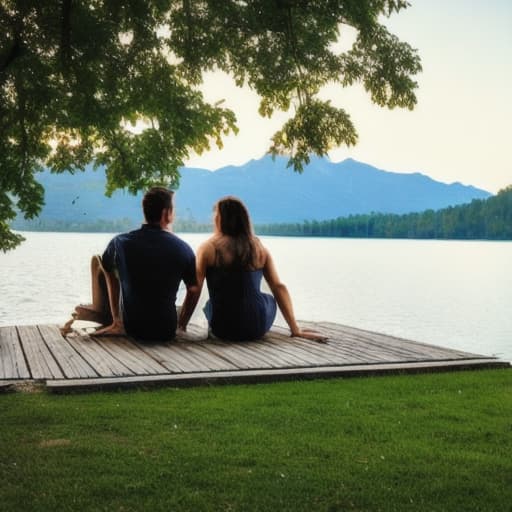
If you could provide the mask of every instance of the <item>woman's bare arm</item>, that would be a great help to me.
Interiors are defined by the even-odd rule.
[[[307,338],[316,341],[326,341],[326,337],[315,331],[300,328],[296,321],[293,309],[291,297],[285,284],[280,281],[274,262],[269,252],[265,248],[265,260],[263,268],[264,276],[276,300],[278,306],[291,331],[291,336]]]
[[[215,247],[213,243],[211,238],[200,245],[197,251],[196,258],[196,272],[197,284],[201,291],[206,275],[207,268],[214,265],[215,261]]]

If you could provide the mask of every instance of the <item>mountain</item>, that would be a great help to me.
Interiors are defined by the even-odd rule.
[[[214,171],[186,167],[181,169],[181,183],[176,195],[177,216],[182,219],[193,219],[198,222],[210,222],[212,213],[212,206],[218,198],[227,195],[239,196],[247,205],[254,223],[293,222],[316,219],[321,220],[363,213],[375,212],[400,214],[447,207],[489,197],[489,192],[459,183],[447,184],[436,181],[420,173],[406,174],[385,171],[351,159],[335,164],[324,158],[314,158],[301,175],[286,168],[287,158],[266,156],[258,160],[252,160],[240,167],[230,166]],[[134,196],[119,190],[110,198],[104,197],[105,181],[104,170],[94,171],[89,167],[85,172],[72,175],[67,173],[57,175],[44,171],[38,177],[38,181],[46,188],[45,203],[40,220],[65,220],[75,222],[91,222],[101,219],[130,219],[136,224],[142,220],[140,204],[142,195]]]
[[[240,167],[225,167],[214,172],[197,169],[183,169],[181,186],[176,197],[178,212],[192,212],[195,219],[202,222],[210,219],[212,206],[217,198],[230,194],[240,197],[247,205],[255,223],[290,222],[314,219],[322,220],[353,214],[374,212],[391,213],[406,213],[446,207],[489,197],[491,193],[458,183],[449,185],[435,181],[423,174],[403,174],[383,171],[369,165],[349,159],[336,164],[322,158],[314,158],[301,175],[286,168],[287,158],[277,157],[274,162],[269,155],[257,160],[252,160]]]

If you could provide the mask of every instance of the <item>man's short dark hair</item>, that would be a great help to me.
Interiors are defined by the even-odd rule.
[[[153,224],[161,222],[160,221],[163,209],[169,209],[172,213],[173,205],[172,200],[174,192],[162,187],[161,187],[154,187],[147,191],[143,198],[142,204],[144,216],[147,223]]]

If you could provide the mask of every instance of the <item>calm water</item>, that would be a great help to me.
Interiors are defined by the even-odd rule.
[[[311,320],[326,320],[417,340],[512,360],[512,242],[365,240],[267,237],[262,239],[273,254],[280,276],[290,289],[297,318]],[[112,235],[105,234],[25,233],[27,241],[14,251],[0,255],[0,325],[63,322],[78,302],[90,302],[89,259],[92,254],[101,253]],[[189,234],[181,236],[195,248],[205,239],[206,235]],[[192,322],[205,324],[199,308],[194,315]],[[203,290],[202,303],[207,299]]]

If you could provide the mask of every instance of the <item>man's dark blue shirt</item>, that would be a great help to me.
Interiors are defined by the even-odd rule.
[[[189,245],[171,233],[163,229],[158,225],[144,224],[140,229],[116,236],[109,243],[102,257],[103,266],[107,272],[117,272],[121,290],[121,308],[125,330],[131,336],[145,340],[164,340],[174,338],[177,326],[176,299],[178,289],[182,279],[187,286],[196,285],[195,256]]]

